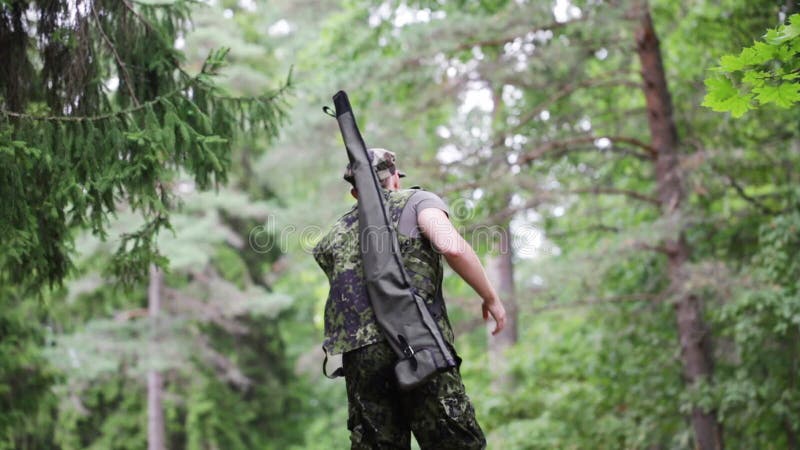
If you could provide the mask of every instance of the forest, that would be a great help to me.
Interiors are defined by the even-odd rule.
[[[773,0],[0,0],[0,449],[125,450],[349,449],[346,382],[322,376],[324,314],[329,284],[310,250],[354,201],[342,176],[347,158],[336,121],[322,112],[338,89],[348,91],[366,144],[395,151],[405,187],[417,185],[444,198],[454,225],[477,252],[507,311],[506,329],[495,337],[481,314],[481,298],[446,265],[442,287],[459,354],[461,376],[490,449],[638,449],[645,450],[800,449],[800,1]]]

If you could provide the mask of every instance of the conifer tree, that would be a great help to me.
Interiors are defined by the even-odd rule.
[[[249,98],[230,97],[214,82],[225,62],[226,49],[212,51],[196,74],[182,67],[183,56],[173,43],[192,25],[188,17],[193,1],[179,0],[167,4],[117,0],[34,1],[6,0],[0,2],[0,101],[0,195],[5,200],[0,217],[0,280],[36,289],[61,282],[72,265],[72,230],[85,227],[103,238],[109,218],[122,203],[145,217],[144,226],[124,236],[110,270],[124,281],[145,278],[150,262],[165,263],[155,248],[155,235],[169,225],[170,183],[178,168],[190,173],[201,190],[225,181],[230,160],[229,145],[237,130],[259,131],[275,137],[282,118],[283,95],[290,82],[273,92]]]

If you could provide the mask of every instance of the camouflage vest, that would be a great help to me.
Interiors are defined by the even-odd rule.
[[[324,347],[329,354],[337,354],[357,349],[384,339],[369,301],[363,279],[362,260],[359,245],[358,213],[355,206],[341,217],[313,250],[314,257],[329,279],[330,289],[325,308],[324,328],[325,334]],[[452,345],[454,339],[442,296],[441,287],[443,275],[441,256],[423,236],[416,238],[397,233],[403,262],[414,290],[424,299],[431,314],[439,326],[445,340]],[[407,189],[398,191],[383,191],[393,225],[397,229],[401,213],[408,200],[418,190]]]

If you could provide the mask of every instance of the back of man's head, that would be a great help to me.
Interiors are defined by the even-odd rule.
[[[407,175],[403,172],[398,170],[396,164],[396,156],[394,152],[381,148],[369,148],[368,151],[372,165],[376,172],[379,181],[385,188],[393,175],[397,173],[399,177],[404,177]],[[343,178],[351,184],[355,190],[355,179],[350,163],[345,168]]]

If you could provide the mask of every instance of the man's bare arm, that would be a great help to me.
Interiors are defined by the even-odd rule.
[[[451,268],[469,284],[483,300],[482,309],[484,319],[487,320],[490,314],[496,322],[495,330],[491,334],[497,334],[504,328],[506,314],[502,304],[491,284],[478,257],[470,245],[463,239],[442,210],[435,208],[426,208],[419,213],[417,219],[420,231],[445,258]]]

